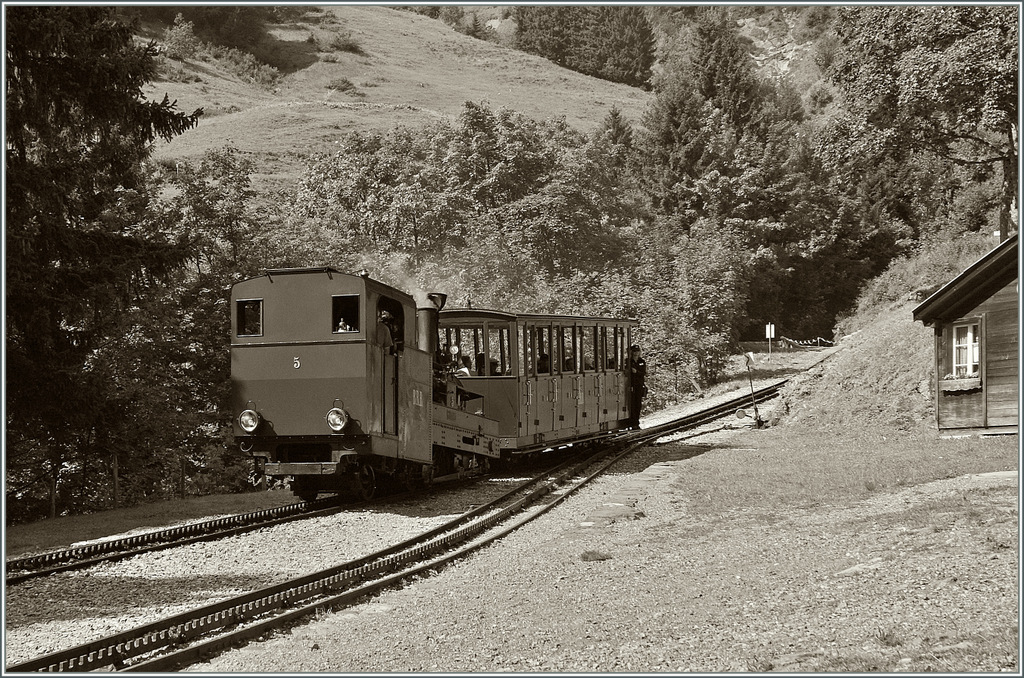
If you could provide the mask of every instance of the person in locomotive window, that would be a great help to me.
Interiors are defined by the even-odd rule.
[[[630,350],[629,366],[630,382],[630,399],[631,411],[630,426],[639,429],[639,417],[643,399],[648,392],[645,383],[647,368],[646,363],[641,354],[641,348],[637,345],[631,345]]]
[[[243,303],[240,321],[242,328],[239,335],[246,335],[253,336],[262,334],[262,321],[261,317],[262,301],[247,301]]]
[[[486,355],[483,353],[478,353],[476,356],[476,364],[477,368],[476,372],[477,376],[488,376],[487,367]]]
[[[396,353],[392,327],[393,317],[388,311],[381,311],[378,316],[378,320],[376,334],[376,341],[384,350],[388,354],[392,354]]]
[[[462,364],[460,368],[456,372],[456,377],[467,377],[471,375],[471,367],[470,358],[467,356],[462,356],[461,360]]]
[[[344,317],[339,320],[336,332],[356,332],[355,328],[348,323]]]

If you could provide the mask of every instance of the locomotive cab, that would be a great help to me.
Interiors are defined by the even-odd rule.
[[[237,283],[231,291],[231,366],[235,437],[242,450],[254,456],[258,472],[277,477],[292,476],[292,489],[303,499],[314,499],[318,492],[344,492],[355,488],[362,496],[372,495],[381,474],[414,480],[432,462],[430,446],[431,354],[417,347],[416,306],[411,296],[364,276],[344,274],[332,268],[272,269],[263,275]]]

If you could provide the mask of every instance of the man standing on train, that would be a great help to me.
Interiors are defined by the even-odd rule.
[[[647,393],[645,382],[647,369],[646,362],[642,357],[639,345],[634,344],[630,348],[629,368],[630,372],[630,427],[639,428],[639,419],[643,398]]]

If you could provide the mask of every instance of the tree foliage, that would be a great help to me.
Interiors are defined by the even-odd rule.
[[[301,183],[296,207],[326,230],[334,230],[350,250],[366,260],[400,253],[415,262],[454,258],[453,253],[476,250],[483,242],[523,249],[540,268],[553,274],[568,263],[593,267],[615,259],[621,249],[615,233],[630,219],[628,206],[615,199],[615,189],[621,182],[606,140],[586,138],[556,121],[540,123],[508,110],[493,111],[483,105],[467,102],[456,124],[441,123],[423,130],[397,129],[385,135],[347,135],[338,154],[316,156]],[[577,244],[586,233],[600,246],[581,251]]]
[[[924,6],[920,7],[862,7],[841,9],[836,27],[842,46],[831,75],[846,97],[847,111],[839,129],[858,145],[857,152],[876,157],[884,153],[901,160],[914,151],[923,151],[964,166],[995,164],[1004,175],[999,227],[1005,238],[1015,204],[1018,156],[1017,127],[1018,113],[1019,41],[1016,6]]]
[[[644,8],[637,6],[519,6],[513,8],[513,16],[518,26],[516,44],[519,49],[544,57],[567,68],[592,76],[637,87],[648,88],[655,59],[655,37]]]
[[[124,313],[143,290],[181,265],[186,250],[152,208],[153,199],[142,164],[155,137],[169,139],[195,124],[201,112],[181,114],[167,98],[157,102],[143,99],[142,86],[153,75],[155,47],[134,43],[131,26],[118,21],[109,7],[14,7],[7,12],[6,88],[7,150],[5,158],[7,202],[6,238],[7,422],[9,458],[32,473],[60,474],[71,463],[84,470],[103,450],[110,427],[118,425],[121,400],[96,362],[97,353],[124,330]]]

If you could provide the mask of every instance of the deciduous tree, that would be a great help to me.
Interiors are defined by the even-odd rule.
[[[877,156],[883,152],[899,157],[911,151],[926,151],[963,166],[991,164],[1002,169],[1003,185],[999,227],[1004,239],[1009,229],[1017,191],[1019,72],[1018,7],[970,5],[964,6],[876,7],[850,7],[840,10],[836,29],[842,45],[831,75],[844,94],[852,123],[844,127],[865,152]]]

